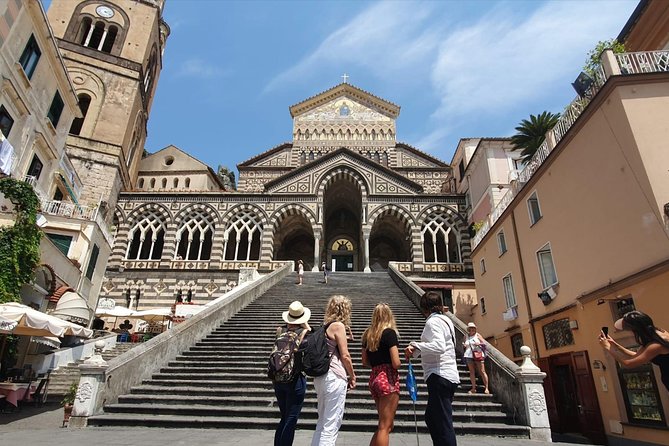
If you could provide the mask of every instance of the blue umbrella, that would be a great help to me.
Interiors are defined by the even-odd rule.
[[[417,445],[419,446],[419,441],[418,432],[416,411],[417,391],[417,386],[415,377],[413,367],[410,360],[409,361],[407,374],[406,381],[406,386],[410,397],[413,403],[414,415],[416,434],[417,441]]]

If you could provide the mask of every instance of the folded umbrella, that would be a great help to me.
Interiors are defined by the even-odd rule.
[[[413,367],[409,360],[407,376],[406,379],[406,386],[410,397],[413,403],[414,417],[416,434],[417,444],[419,446],[419,442],[418,431],[416,410],[417,392],[417,386],[415,377]]]

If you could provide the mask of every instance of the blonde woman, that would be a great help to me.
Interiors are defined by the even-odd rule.
[[[351,301],[346,296],[336,295],[329,299],[325,312],[324,323],[327,327],[326,334],[328,347],[331,357],[329,370],[327,374],[314,378],[314,384],[317,396],[318,420],[311,444],[313,446],[334,446],[336,441],[343,417],[347,389],[353,389],[356,385],[356,378],[351,357],[348,348],[348,340],[353,338],[347,335],[347,329],[350,333]]]
[[[362,364],[372,368],[369,381],[369,388],[375,402],[379,418],[377,429],[370,442],[370,446],[389,446],[389,435],[393,429],[394,419],[399,401],[400,383],[398,369],[401,365],[398,347],[398,333],[394,316],[390,307],[385,303],[378,303],[374,309],[370,326],[362,335]]]

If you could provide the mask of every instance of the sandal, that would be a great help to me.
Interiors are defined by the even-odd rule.
[[[472,389],[467,393],[471,394],[475,394],[477,393],[476,390],[477,389]]]
[[[484,392],[484,394],[490,394],[490,393],[488,389],[485,389]]]

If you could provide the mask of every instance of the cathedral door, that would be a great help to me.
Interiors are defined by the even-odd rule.
[[[325,191],[323,202],[324,237],[326,252],[322,253],[323,257],[336,260],[335,267],[337,271],[360,271],[364,265],[363,254],[360,249],[362,212],[362,199],[358,185],[353,178],[346,176],[338,178],[328,185]]]

